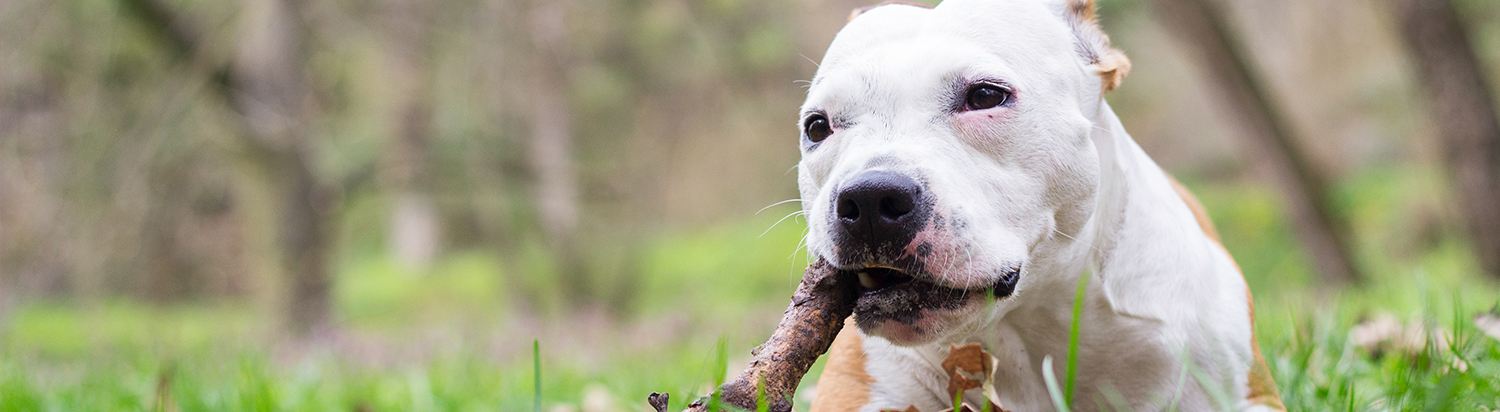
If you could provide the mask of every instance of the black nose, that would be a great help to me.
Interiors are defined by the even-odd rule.
[[[846,182],[838,194],[836,212],[843,237],[842,242],[852,251],[865,251],[875,254],[869,258],[882,259],[895,258],[904,246],[909,243],[925,220],[927,214],[927,206],[923,200],[922,187],[915,181],[905,175],[889,171],[878,170],[862,172]]]

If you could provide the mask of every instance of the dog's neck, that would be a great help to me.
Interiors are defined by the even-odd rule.
[[[1056,232],[1035,246],[1027,274],[1034,283],[1026,290],[1018,291],[1019,302],[1004,313],[998,313],[991,326],[1030,329],[1024,333],[1061,334],[1065,340],[1072,305],[1058,302],[1072,302],[1080,276],[1090,275],[1085,308],[1096,312],[1085,315],[1103,321],[1113,317],[1160,319],[1173,309],[1155,304],[1160,296],[1173,296],[1202,286],[1171,277],[1183,271],[1209,272],[1214,264],[1213,252],[1191,211],[1177,194],[1165,172],[1134,142],[1108,104],[1101,101],[1094,122],[1092,138],[1098,154],[1100,176],[1093,208],[1086,221],[1073,233]]]
[[[1160,179],[1165,176],[1156,164],[1147,157],[1125,130],[1120,120],[1106,102],[1101,101],[1094,117],[1094,128],[1091,136],[1098,154],[1100,175],[1093,213],[1088,222],[1075,238],[1078,244],[1073,247],[1088,246],[1087,251],[1080,251],[1089,258],[1094,269],[1101,269],[1115,250],[1124,228],[1132,193],[1142,187],[1148,187],[1149,176]],[[1143,165],[1153,175],[1141,176]]]
[[[1177,213],[1165,204],[1150,208],[1149,203],[1163,203],[1162,198],[1171,202],[1175,195],[1165,174],[1139,147],[1125,130],[1121,122],[1107,103],[1101,101],[1096,112],[1091,115],[1093,126],[1090,137],[1097,152],[1099,177],[1092,206],[1073,213],[1059,212],[1057,219],[1059,229],[1033,247],[1029,271],[1035,283],[1029,293],[1045,295],[1047,299],[1071,299],[1078,277],[1084,273],[1101,272],[1117,272],[1129,266],[1131,254],[1171,254],[1171,251],[1148,251],[1143,249],[1161,248],[1160,242],[1121,242],[1137,231],[1171,230]],[[1184,219],[1191,219],[1191,212],[1185,209],[1180,211]]]

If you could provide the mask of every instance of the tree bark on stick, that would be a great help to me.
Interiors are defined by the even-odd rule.
[[[793,395],[802,379],[816,360],[829,349],[848,317],[852,314],[858,295],[852,273],[838,271],[834,266],[820,259],[808,267],[777,327],[766,342],[752,350],[750,363],[740,375],[716,389],[715,393],[695,401],[688,406],[686,412],[718,412],[714,406],[730,405],[745,410],[765,410],[775,412],[791,412]],[[656,410],[664,412],[668,400],[665,394],[653,393],[647,399]],[[711,405],[715,394],[720,405]]]
[[[1192,51],[1193,57],[1243,130],[1243,140],[1255,154],[1254,161],[1264,162],[1292,219],[1291,226],[1315,265],[1321,281],[1334,284],[1355,283],[1362,280],[1350,252],[1347,225],[1332,209],[1326,183],[1299,147],[1288,124],[1279,114],[1269,92],[1252,66],[1242,44],[1229,27],[1225,13],[1211,0],[1150,0],[1161,22]]]
[[[1454,180],[1473,246],[1484,271],[1491,277],[1500,278],[1500,120],[1482,68],[1456,11],[1449,0],[1391,0],[1428,103],[1429,117],[1442,136],[1446,165]]]

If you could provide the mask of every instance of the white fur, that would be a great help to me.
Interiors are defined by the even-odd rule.
[[[929,268],[942,283],[960,288],[994,282],[1000,269],[1020,264],[1024,269],[1014,294],[977,310],[957,311],[946,327],[914,346],[899,346],[875,335],[865,338],[866,370],[875,380],[866,410],[918,408],[935,411],[951,406],[940,364],[950,344],[980,342],[1001,361],[993,380],[1003,407],[1015,411],[1053,410],[1040,373],[1043,358],[1052,356],[1058,377],[1064,376],[1074,291],[1080,275],[1092,272],[1083,313],[1075,410],[1094,410],[1105,389],[1120,393],[1136,411],[1165,409],[1169,403],[1188,411],[1218,409],[1225,402],[1244,410],[1252,352],[1246,285],[1229,257],[1206,236],[1158,166],[1135,144],[1100,94],[1098,67],[1080,57],[1060,3],[1038,0],[948,0],[933,9],[894,5],[875,8],[856,18],[835,37],[814,79],[802,111],[823,110],[834,120],[834,135],[816,146],[804,140],[798,180],[810,228],[808,242],[811,253],[832,259],[832,200],[842,180],[874,167],[921,174],[936,201],[935,209],[966,222],[967,230],[951,232],[942,252],[952,256],[945,268]],[[955,78],[1005,81],[1017,90],[1013,107],[957,113],[948,107]],[[1184,375],[1185,364],[1197,372]]]

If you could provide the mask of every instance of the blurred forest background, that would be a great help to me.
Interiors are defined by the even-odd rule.
[[[797,108],[824,49],[860,0],[236,0],[0,0],[0,403],[7,410],[371,410],[530,408],[533,340],[541,342],[546,406],[563,410],[641,409],[649,391],[671,389],[679,402],[711,383],[713,347],[728,348],[731,367],[772,330],[805,264],[796,203],[773,205],[796,196]],[[1100,0],[1104,26],[1135,67],[1110,102],[1145,150],[1203,198],[1256,295],[1260,336],[1289,401],[1343,397],[1337,372],[1287,382],[1310,362],[1348,368],[1335,354],[1297,356],[1378,317],[1408,327],[1464,323],[1500,298],[1500,141],[1490,85],[1500,84],[1500,1]],[[1381,397],[1378,383],[1348,383],[1350,404]],[[1445,15],[1469,44],[1443,42]],[[1466,49],[1473,61],[1444,65]]]

